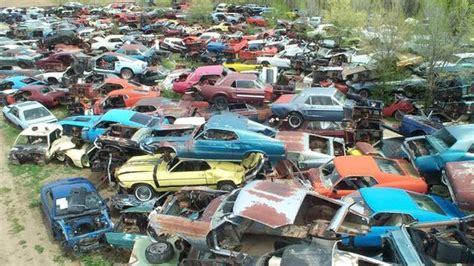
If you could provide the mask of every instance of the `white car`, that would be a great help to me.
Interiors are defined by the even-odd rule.
[[[108,51],[114,51],[120,48],[125,41],[124,38],[123,40],[124,35],[109,35],[104,38],[100,37],[96,37],[92,38],[91,43],[91,49],[94,50],[101,50],[105,52]]]
[[[261,64],[265,66],[267,66],[269,65],[281,68],[290,68],[291,66],[291,60],[286,58],[283,58],[275,56],[273,57],[257,57],[257,64]]]
[[[105,53],[93,59],[94,68],[93,66],[94,72],[100,73],[104,73],[119,74],[122,78],[127,79],[131,79],[135,75],[143,74],[147,68],[147,63],[143,61],[124,55],[116,53]]]
[[[168,90],[168,91],[172,90],[173,82],[176,79],[183,74],[192,72],[191,71],[191,69],[176,69],[168,74],[165,79],[164,79],[158,84],[160,88],[160,89],[164,90]]]
[[[45,123],[54,123],[58,121],[56,117],[45,107],[41,104],[35,101],[28,101],[6,106],[2,109],[4,118],[23,129],[27,128],[32,125],[40,124]]]

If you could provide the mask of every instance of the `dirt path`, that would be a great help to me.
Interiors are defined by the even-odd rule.
[[[31,202],[27,199],[29,195],[25,195],[24,183],[18,182],[18,176],[13,176],[10,174],[7,162],[7,155],[9,150],[9,146],[6,142],[4,136],[0,133],[0,237],[0,265],[78,265],[78,262],[74,262],[63,258],[61,250],[57,244],[49,240],[41,215],[40,210],[38,206],[30,206]],[[2,119],[1,123],[5,123]]]

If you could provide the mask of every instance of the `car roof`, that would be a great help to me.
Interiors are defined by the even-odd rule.
[[[474,131],[474,124],[462,124],[460,125],[454,125],[445,127],[448,132],[455,137],[458,141],[459,139],[468,140],[474,140],[474,134],[471,133]]]
[[[31,126],[27,128],[20,133],[20,135],[37,136],[42,136],[47,135],[54,131],[58,129],[62,131],[62,127],[58,124],[54,123],[46,123],[44,124],[39,124]]]
[[[22,102],[14,104],[12,105],[18,107],[19,109],[26,110],[32,109],[40,107],[44,107],[41,103],[34,101],[25,101],[27,102]]]
[[[343,177],[350,176],[370,176],[377,177],[375,176],[381,173],[381,172],[374,159],[374,157],[370,156],[338,156],[333,159],[333,161],[338,173]]]
[[[206,74],[214,74],[212,73],[220,74],[223,72],[224,68],[222,65],[213,65],[209,66],[202,66],[195,69],[194,73],[199,75]]]
[[[405,190],[393,188],[372,187],[370,188],[361,188],[359,191],[365,203],[374,213],[389,213],[387,212],[410,214],[414,218],[419,220],[419,222],[441,220],[446,220],[448,215],[442,215],[435,212],[427,211],[420,208],[417,204]],[[445,213],[446,211],[433,200]],[[417,192],[412,194],[418,194]]]
[[[335,94],[337,90],[336,88],[332,87],[311,87],[313,88],[308,88],[303,90],[300,94],[301,95],[318,95],[331,96]]]
[[[101,120],[120,121],[128,121],[133,115],[137,113],[137,112],[129,110],[125,110],[113,109],[104,114],[101,119]]]

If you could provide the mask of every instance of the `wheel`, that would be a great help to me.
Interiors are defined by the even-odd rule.
[[[304,121],[304,120],[303,116],[299,113],[295,112],[293,112],[289,114],[287,119],[288,121],[289,126],[294,129],[300,128]]]
[[[74,167],[75,165],[71,158],[70,158],[66,156],[65,157],[64,161],[63,161],[65,166],[70,167]]]
[[[18,61],[18,66],[23,69],[24,69],[28,68],[28,64],[24,62],[20,61],[19,63]]]
[[[232,191],[238,187],[232,182],[228,181],[221,181],[223,182],[219,182],[217,185],[218,190],[229,191],[229,192]]]
[[[104,53],[108,52],[108,49],[104,47],[102,47],[98,49],[100,50]]]
[[[398,121],[402,121],[403,117],[406,113],[400,110],[397,110],[394,114],[394,118]]]
[[[134,75],[132,70],[127,68],[123,68],[120,72],[120,74],[123,79],[127,79],[127,80],[132,78],[133,76]]]
[[[363,89],[359,91],[359,96],[363,98],[364,99],[368,98],[369,96],[369,91],[365,89]]]
[[[139,184],[135,186],[133,190],[133,193],[137,199],[143,202],[146,201],[150,200],[153,196],[154,195],[154,191],[152,187],[150,185],[144,184]]]
[[[66,157],[67,156],[63,153],[65,152],[57,152],[55,155],[55,157],[58,161],[63,162],[65,161]]]
[[[167,241],[160,241],[151,244],[146,248],[145,252],[145,256],[149,263],[154,264],[158,264],[163,263],[169,260],[173,257],[174,253],[174,250],[172,244]]]
[[[223,110],[227,109],[228,105],[228,101],[226,97],[224,96],[216,96],[213,101],[213,103],[216,109],[219,110]]]
[[[40,155],[36,154],[38,155],[33,155],[33,158],[34,162],[38,165],[42,165],[40,166],[46,165],[46,158],[45,160],[44,156]]]
[[[262,62],[262,64],[265,68],[266,67],[270,66],[270,63],[267,61],[263,61],[265,62]]]
[[[51,85],[55,85],[59,83],[57,79],[55,78],[48,78],[47,82]]]

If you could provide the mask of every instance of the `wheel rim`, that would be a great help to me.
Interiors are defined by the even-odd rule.
[[[163,254],[167,249],[167,245],[164,243],[156,243],[149,249],[150,253],[157,254]]]
[[[220,190],[227,191],[233,191],[234,189],[235,188],[231,185],[227,184],[223,185],[222,185],[220,189]]]
[[[122,71],[122,77],[125,79],[130,79],[132,76],[132,74],[130,70],[126,70]]]
[[[142,201],[146,201],[150,199],[152,195],[152,193],[150,189],[148,187],[144,186],[140,186],[136,189],[135,194],[136,198]]]
[[[359,95],[363,98],[367,98],[368,96],[368,92],[364,90],[360,91],[360,94]]]
[[[295,127],[297,127],[301,125],[301,121],[302,122],[300,117],[296,116],[292,116],[289,118],[289,122],[290,126]]]
[[[226,102],[224,98],[218,98],[217,100],[216,98],[215,104],[217,108],[222,109],[225,107],[226,103]]]

